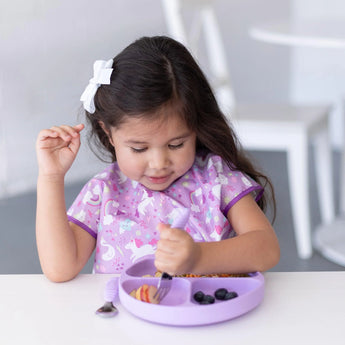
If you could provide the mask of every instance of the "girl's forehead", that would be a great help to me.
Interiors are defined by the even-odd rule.
[[[147,116],[143,115],[139,116],[127,116],[119,127],[114,130],[120,132],[126,133],[134,135],[151,135],[158,132],[169,132],[184,131],[188,130],[187,124],[180,114],[173,114],[162,114],[159,116]]]

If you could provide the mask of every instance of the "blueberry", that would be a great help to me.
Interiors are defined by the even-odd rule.
[[[226,295],[228,292],[228,290],[224,288],[220,288],[216,290],[214,294],[215,298],[219,300],[224,300]]]
[[[199,303],[203,300],[205,295],[204,294],[202,291],[200,291],[196,292],[193,296],[195,301],[199,302]]]
[[[236,292],[232,291],[231,292],[227,292],[225,296],[224,295],[224,300],[228,300],[238,297],[238,294]]]
[[[199,303],[202,304],[213,304],[215,302],[215,298],[213,296],[209,295],[204,295],[203,300]]]

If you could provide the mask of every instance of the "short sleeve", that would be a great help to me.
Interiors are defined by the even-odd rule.
[[[82,228],[95,238],[97,237],[98,228],[100,216],[101,207],[102,203],[102,197],[104,185],[103,181],[94,178],[87,183],[83,188],[67,212],[68,220]]]
[[[209,181],[212,181],[213,186],[212,188],[214,195],[220,199],[220,208],[223,214],[226,216],[231,207],[238,201],[246,195],[251,193],[256,202],[260,199],[264,190],[262,186],[245,174],[239,171],[230,169],[228,165],[218,156],[211,156],[209,159],[207,168]]]

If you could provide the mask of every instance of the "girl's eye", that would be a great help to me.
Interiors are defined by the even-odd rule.
[[[146,148],[135,148],[131,147],[132,152],[137,153],[141,153],[146,151],[148,149]]]
[[[184,143],[183,142],[177,145],[169,145],[169,148],[173,150],[178,149],[183,147]]]

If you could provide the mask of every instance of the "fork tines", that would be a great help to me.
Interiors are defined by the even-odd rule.
[[[158,283],[157,290],[153,297],[155,299],[160,303],[165,296],[167,295],[170,290],[172,282],[172,276],[165,272],[163,272],[161,277],[160,278]]]

